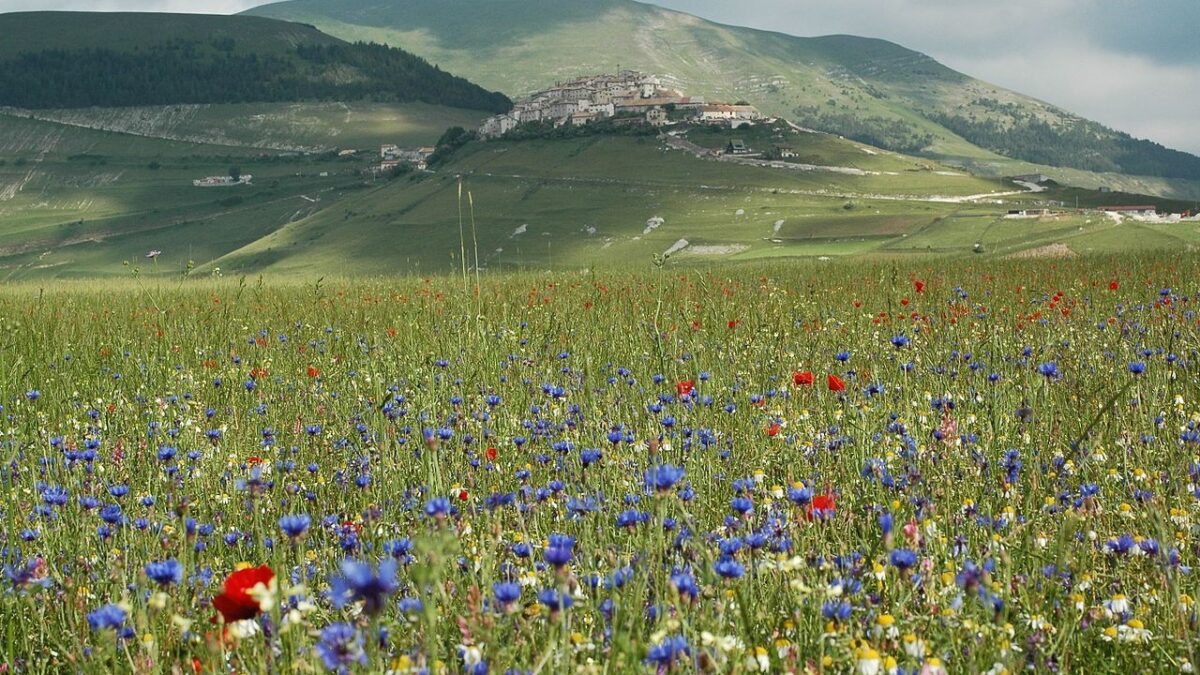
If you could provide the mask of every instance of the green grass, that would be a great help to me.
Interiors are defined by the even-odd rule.
[[[481,659],[491,672],[618,673],[785,672],[863,673],[877,662],[909,672],[1188,672],[1195,662],[1194,599],[1200,597],[1194,476],[1200,415],[1192,369],[1200,333],[1192,310],[1200,269],[1195,256],[1132,253],[1056,261],[913,259],[783,262],[756,251],[752,259],[721,269],[632,260],[621,271],[321,278],[322,269],[289,278],[169,279],[130,274],[122,280],[8,283],[0,287],[0,399],[6,422],[0,437],[0,664],[9,672],[325,672],[474,672]],[[262,588],[234,583],[247,565],[261,573]],[[549,593],[570,596],[570,607],[551,611]],[[290,533],[281,521],[288,516],[309,517]]]
[[[198,143],[275,150],[295,150],[309,152],[348,149],[377,153],[380,145],[389,143],[404,146],[433,145],[448,127],[477,128],[486,113],[419,103],[396,104],[363,102],[295,103],[219,104],[52,110],[18,113],[75,126]]]
[[[290,221],[314,211],[323,200],[336,200],[347,185],[357,182],[358,164],[325,157],[282,158],[262,155],[261,150],[173,141],[77,128],[40,121],[0,116],[0,268],[5,279],[28,275],[77,276],[111,276],[125,274],[121,262],[140,258],[151,249],[164,250],[164,266],[178,271],[190,260],[203,263],[251,242]],[[204,189],[192,187],[192,179],[226,174],[233,165],[256,177],[252,186]]]

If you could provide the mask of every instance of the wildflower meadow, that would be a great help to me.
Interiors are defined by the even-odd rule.
[[[826,264],[491,276],[302,281],[137,279],[45,289],[23,284],[0,289],[0,673],[668,673],[845,673],[1190,672],[1197,659],[1197,524],[1200,502],[1200,266],[1191,257],[1166,255],[1104,259]]]

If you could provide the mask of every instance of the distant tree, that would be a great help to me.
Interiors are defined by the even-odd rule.
[[[241,170],[238,166],[234,166],[229,169],[229,177],[235,182],[239,181],[242,174]]]
[[[436,143],[436,147],[440,148],[444,146],[451,146],[459,144],[464,136],[469,133],[466,129],[460,126],[454,126],[447,129],[442,135]]]

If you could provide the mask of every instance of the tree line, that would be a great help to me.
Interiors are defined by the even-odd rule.
[[[237,103],[313,100],[369,100],[385,102],[420,102],[501,113],[511,109],[512,102],[501,93],[488,91],[460,77],[456,77],[403,50],[376,44],[299,45],[288,51],[261,54],[251,48],[235,49],[227,37],[221,44],[176,40],[132,51],[106,49],[50,50],[22,54],[0,65],[0,105],[31,108],[107,107],[193,103]]]

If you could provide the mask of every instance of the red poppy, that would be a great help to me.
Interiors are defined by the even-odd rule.
[[[678,396],[690,395],[694,393],[695,389],[695,384],[694,380],[683,380],[676,383],[676,388]]]
[[[498,450],[494,447],[490,447],[486,449],[485,455],[489,461],[495,461],[498,456]]]
[[[247,458],[246,462],[248,465],[255,466],[260,464],[264,461],[261,457],[257,456],[251,456]]]
[[[1119,285],[1118,281],[1114,279],[1114,280],[1110,281],[1109,286],[1109,290],[1114,291],[1118,290],[1119,289]]]
[[[236,571],[229,575],[223,585],[222,593],[213,599],[212,604],[226,623],[253,618],[260,613],[260,603],[249,592],[258,585],[269,586],[275,575],[272,569],[265,564],[256,568],[248,568]]]
[[[308,366],[306,371],[309,378],[315,378],[321,375],[321,371],[314,366]]]
[[[778,423],[771,423],[766,429],[766,433],[768,437],[776,437],[780,432],[782,426]]]
[[[806,517],[810,522],[816,518],[827,518],[832,517],[836,509],[836,497],[832,494],[828,493],[814,496],[810,502],[806,506]]]
[[[830,374],[827,378],[827,386],[830,391],[841,392],[845,390],[846,386],[845,382],[840,377]]]
[[[926,287],[926,283],[922,280],[918,279],[914,281],[914,287],[917,293],[924,293]]]
[[[464,489],[459,492],[458,497],[460,501],[467,501],[469,498],[469,492]]]
[[[814,374],[809,371],[795,371],[792,375],[794,385],[799,386],[809,386],[813,384],[815,380]]]
[[[269,372],[265,369],[260,367],[256,367],[251,370],[249,374],[252,379],[260,379],[268,376]]]
[[[730,329],[734,329],[738,324],[739,326],[740,320],[729,320],[727,323],[727,327]]]

